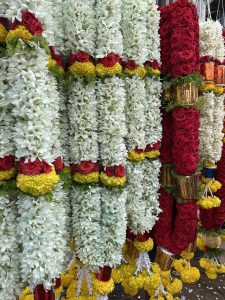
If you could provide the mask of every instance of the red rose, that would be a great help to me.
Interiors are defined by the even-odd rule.
[[[202,56],[200,59],[201,63],[213,62],[213,57],[208,55],[209,56],[205,55],[207,56]]]
[[[13,168],[14,166],[14,157],[15,156],[9,155],[7,156],[6,156],[2,158],[0,158],[0,170],[3,171],[9,170]]]
[[[26,175],[36,175],[41,174],[43,163],[38,159],[37,159],[33,162],[29,159],[27,163],[25,163],[25,159],[20,159],[18,163],[18,173]]]
[[[43,32],[43,28],[41,22],[38,21],[40,20],[35,19],[37,20],[33,20],[29,25],[27,25],[30,32],[34,35],[41,35]]]
[[[221,65],[221,61],[220,60],[215,58],[214,61],[215,65]]]
[[[61,172],[63,169],[64,165],[61,157],[60,156],[56,158],[53,164],[54,164],[55,169],[57,173]]]
[[[42,172],[43,173],[47,174],[51,172],[52,170],[52,166],[47,163],[43,161]]]
[[[159,143],[155,143],[153,146],[153,149],[158,150],[159,150],[161,146],[161,142],[157,142]]]
[[[84,161],[80,163],[79,166],[79,172],[82,174],[88,174],[94,171],[95,167],[95,163],[94,163],[90,161]]]
[[[153,146],[152,146],[149,144],[148,144],[145,149],[144,151],[147,152],[149,152],[153,150]]]
[[[72,175],[73,175],[78,172],[79,172],[79,164],[72,164],[71,167],[71,171]]]
[[[124,166],[120,165],[118,166],[116,166],[115,169],[115,173],[116,177],[124,177],[125,175],[125,170]]]
[[[29,26],[34,20],[37,20],[34,14],[28,11],[24,11],[22,14],[22,22],[25,26]]]
[[[138,64],[134,61],[136,60],[129,60],[125,63],[125,67],[130,70],[135,70],[138,66]]]
[[[90,55],[87,53],[83,51],[80,51],[76,53],[76,61],[81,62],[86,62],[90,61]]]
[[[62,66],[62,59],[60,55],[55,53],[54,47],[52,46],[49,47],[51,54],[52,58],[56,61],[59,66]]]
[[[99,172],[99,167],[98,163],[94,163],[93,173],[94,172]]]
[[[114,167],[106,167],[105,170],[105,174],[106,172],[107,176],[111,177],[114,176],[114,171],[115,173]]]
[[[8,26],[8,20],[6,18],[2,17],[0,17],[0,24],[2,24],[7,30]]]
[[[142,149],[140,149],[136,147],[134,150],[137,154],[140,154],[144,152],[144,150]]]
[[[145,67],[148,67],[149,66],[155,70],[159,69],[160,68],[159,64],[157,60],[152,60],[154,61],[146,61],[144,64]]]
[[[144,242],[148,240],[150,236],[148,232],[144,232],[146,233],[141,234],[143,233],[138,233],[136,236],[136,240],[139,242]]]
[[[103,64],[106,67],[113,67],[119,60],[119,56],[113,53],[109,53],[106,57],[99,59],[99,63]]]

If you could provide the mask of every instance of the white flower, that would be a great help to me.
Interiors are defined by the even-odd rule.
[[[97,44],[96,57],[99,58],[103,57],[112,52],[120,55],[120,57],[123,53],[123,46],[122,35],[120,30],[121,12],[121,1],[119,0],[107,1],[109,0],[96,0],[96,18],[98,26],[97,27]]]
[[[99,120],[99,134],[100,154],[101,160],[104,166],[124,164],[126,157],[127,153],[124,141],[124,138],[126,134],[125,117],[124,111],[126,98],[125,97],[124,81],[116,76],[111,78],[107,78],[103,81],[99,80],[96,85],[96,94],[98,102]]]
[[[5,299],[16,300],[20,292],[20,288],[19,251],[19,241],[17,233],[17,211],[16,207],[15,202],[10,200],[9,196],[0,196],[0,236],[1,240],[0,247],[0,298]]]
[[[219,21],[214,21],[210,19],[208,19],[208,20],[204,22],[200,22],[200,52],[201,56],[209,55],[214,57],[217,58],[222,61],[224,60],[225,52],[224,41],[222,33],[223,29],[223,28]]]
[[[64,8],[64,21],[65,27],[66,47],[68,51],[72,51],[76,52],[81,50],[93,55],[95,51],[96,35],[96,20],[94,8],[94,0],[85,0],[87,1],[79,0],[65,0],[63,4]]]
[[[64,42],[65,38],[65,33],[64,14],[63,15],[64,2],[66,1],[62,0],[54,0],[53,2],[52,0],[52,5],[51,10],[52,8],[52,14],[54,22],[54,27],[55,43],[56,49],[60,51],[61,53],[64,52],[65,44]]]
[[[146,101],[144,102],[145,110],[145,116],[146,122],[145,126],[146,138],[146,144],[148,144],[153,145],[161,140],[162,136],[162,128],[161,121],[162,121],[160,108],[161,106],[161,101],[160,97],[161,95],[162,85],[160,81],[156,78],[147,76],[145,79],[146,95]]]
[[[12,136],[12,132],[14,125],[15,121],[11,113],[12,107],[11,102],[10,104],[10,99],[7,95],[8,84],[7,81],[7,66],[9,62],[9,58],[0,58],[0,69],[1,73],[0,80],[0,157],[3,157],[12,154],[14,154],[14,145]]]
[[[10,58],[7,78],[9,85],[9,89],[7,95],[13,105],[12,114],[16,121],[12,134],[16,150],[15,154],[17,158],[25,157],[33,159],[39,158],[51,163],[55,158],[52,152],[53,147],[52,130],[53,123],[56,112],[52,110],[54,104],[56,93],[56,86],[51,86],[49,74],[47,67],[47,57],[45,51],[34,44],[34,49],[29,49],[21,44],[21,48],[17,49],[17,53]]]
[[[88,161],[90,160],[94,162],[98,160],[98,154],[97,117],[96,113],[97,105],[95,93],[95,83],[93,82],[86,84],[84,83],[82,77],[74,83],[72,88],[69,94],[69,105],[70,133],[70,140],[71,162],[78,163],[82,161]]]
[[[154,60],[154,59],[160,62],[160,39],[159,30],[160,12],[158,9],[158,5],[156,5],[154,0],[148,0],[147,7],[147,13],[146,11],[147,21],[146,25],[147,27],[147,41],[148,53],[147,60]]]
[[[147,1],[143,0],[122,0],[122,20],[121,25],[123,36],[124,51],[123,56],[127,59],[134,59],[137,63],[142,64],[146,61],[148,56],[147,37],[146,17],[147,5]]]
[[[64,263],[65,243],[64,233],[66,221],[65,208],[63,202],[62,186],[59,184],[53,193],[53,201],[46,201],[44,197],[35,198],[27,195],[18,197],[18,211],[19,215],[18,220],[18,233],[22,246],[21,259],[21,274],[23,281],[27,282],[32,290],[38,284],[44,284],[45,288],[49,289],[53,285],[52,280],[60,275],[63,270]]]
[[[222,154],[223,142],[224,133],[221,131],[223,131],[224,119],[225,114],[224,113],[224,97],[225,99],[224,93],[223,95],[215,97],[214,117],[213,130],[214,141],[213,142],[213,153],[215,162],[218,162],[221,158]]]
[[[141,149],[144,149],[146,145],[145,130],[145,124],[146,126],[145,117],[145,103],[146,99],[145,82],[137,76],[133,76],[135,77],[125,79],[126,94],[127,98],[126,105],[126,110],[127,134],[126,139],[128,150],[133,150],[136,146]]]
[[[0,16],[3,17],[5,16],[7,8],[7,5],[8,1],[6,0],[0,0]]]

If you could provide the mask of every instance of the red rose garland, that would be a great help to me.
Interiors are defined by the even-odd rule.
[[[161,149],[160,154],[161,162],[166,164],[171,163],[173,162],[172,151],[172,134],[173,130],[171,125],[172,123],[172,112],[169,112],[163,111],[162,118],[162,134]]]
[[[170,50],[171,52],[170,45],[170,20],[171,6],[165,6],[160,9],[161,18],[160,19],[160,27],[161,47],[161,62],[162,60],[161,70],[162,74],[164,74],[169,73],[170,67]]]

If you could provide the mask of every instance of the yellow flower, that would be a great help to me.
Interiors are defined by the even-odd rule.
[[[96,278],[94,278],[93,283],[93,287],[95,292],[101,295],[106,296],[113,291],[114,287],[114,283],[112,277],[109,281],[105,282],[101,281]]]
[[[205,269],[207,269],[211,268],[211,264],[210,260],[209,260],[205,258],[201,258],[199,262],[200,266]]]
[[[78,172],[76,172],[72,177],[75,182],[82,183],[86,183],[84,184],[91,183],[95,183],[99,182],[99,174],[98,172],[94,172],[87,174],[82,174]]]
[[[70,284],[66,292],[66,298],[70,298],[74,297],[77,285],[77,283],[74,279]]]
[[[138,153],[134,150],[132,150],[128,152],[128,160],[136,161],[140,161],[144,160],[145,156],[145,153],[144,152]]]
[[[61,276],[61,280],[63,287],[67,287],[66,288],[70,285],[74,278],[74,275],[70,273],[62,273]]]
[[[76,62],[72,64],[69,68],[69,72],[74,75],[77,76],[95,76],[95,67],[93,63],[91,62],[80,62],[76,61]]]
[[[29,287],[26,287],[23,291],[19,298],[19,300],[34,300],[34,296],[30,291]]]
[[[213,208],[218,207],[221,205],[221,201],[218,197],[214,196],[213,197],[207,196],[209,197],[204,197],[198,200],[197,203],[201,208],[205,209],[209,209]]]
[[[16,180],[17,187],[22,191],[29,194],[33,196],[41,196],[46,194],[50,192],[54,189],[56,185],[59,181],[60,180],[59,175],[56,174],[54,166],[52,166],[52,170],[50,173],[44,174],[34,175],[30,175],[18,174]]]
[[[50,56],[52,55],[48,55],[48,62],[47,66],[50,70],[50,68],[54,68],[57,64],[57,62]]]
[[[54,290],[54,291],[56,298],[59,298],[62,292],[63,287],[61,285],[60,287]]]
[[[1,25],[0,23],[0,43],[5,43],[6,41],[7,36],[8,32],[2,23]]]
[[[205,92],[210,91],[208,92],[213,91],[215,90],[215,88],[214,84],[204,84],[200,86],[199,89],[200,91]]]
[[[203,251],[205,250],[205,244],[203,240],[198,236],[197,237],[197,243],[196,243],[198,248]]]
[[[130,76],[138,75],[138,76],[142,78],[145,77],[146,73],[146,71],[144,67],[140,66],[139,65],[136,69],[132,70],[131,70],[127,68],[124,69],[124,74]]]
[[[161,284],[162,283],[161,278],[159,274],[151,274],[153,275],[149,275],[145,277],[144,284],[143,286],[146,291],[149,292],[149,291],[157,289]]]
[[[99,76],[107,76],[107,75],[109,76],[118,75],[122,73],[122,67],[118,61],[114,66],[110,67],[105,67],[103,64],[99,63],[96,65],[96,74]]]
[[[199,270],[195,267],[190,267],[190,269],[186,269],[182,270],[181,275],[181,280],[185,283],[193,283],[197,282],[200,278],[200,274]]]
[[[33,35],[27,30],[25,26],[23,26],[19,25],[15,30],[11,30],[9,31],[7,36],[6,41],[8,43],[14,39],[15,38],[19,38],[23,40],[23,41],[27,41],[32,39]]]
[[[187,260],[191,260],[194,256],[194,252],[183,251],[180,256],[184,259]]]
[[[148,240],[144,242],[140,242],[137,240],[134,241],[134,246],[136,247],[139,252],[148,252],[153,249],[154,244],[152,238],[149,238]]]
[[[145,67],[145,68],[147,72],[147,74],[151,75],[152,76],[160,76],[161,73],[160,70],[156,69],[152,69],[154,68],[147,66],[149,67]]]
[[[153,272],[153,273],[160,274],[161,270],[158,264],[156,263],[152,263],[151,267]]]
[[[14,177],[15,177],[16,172],[15,168],[11,168],[10,170],[2,171],[0,171],[0,181],[5,180],[9,180]]]
[[[217,278],[217,273],[215,272],[208,272],[206,269],[205,274],[206,274],[208,278],[213,280]]]
[[[183,286],[182,281],[176,278],[175,278],[171,284],[167,286],[167,291],[172,294],[175,295],[173,294],[178,294],[182,289]]]
[[[125,176],[121,177],[111,176],[106,176],[108,175],[104,172],[101,172],[100,177],[101,182],[105,185],[110,186],[122,186],[124,185],[126,181],[126,177]]]
[[[70,173],[71,172],[71,168],[69,167],[64,167],[63,170],[64,173]]]
[[[160,153],[160,151],[158,150],[152,150],[148,152],[144,152],[145,156],[146,157],[151,159],[159,157]]]
[[[116,269],[113,269],[112,271],[112,275],[113,281],[116,283],[114,284],[118,284],[122,282],[123,278],[123,273],[120,267]]]
[[[225,89],[221,86],[215,86],[214,91],[215,94],[218,95],[218,96],[223,94],[224,90]]]

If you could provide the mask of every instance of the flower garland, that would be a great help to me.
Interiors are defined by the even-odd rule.
[[[55,278],[59,277],[63,269],[65,247],[64,232],[66,219],[64,206],[61,201],[62,193],[61,195],[62,186],[58,185],[55,191],[53,191],[53,197],[52,201],[46,201],[44,197],[35,198],[30,196],[18,196],[18,211],[19,215],[18,220],[18,232],[22,244],[21,267],[21,274],[23,281],[28,282],[31,290],[32,290],[38,285],[43,284],[48,291],[53,286]]]
[[[0,280],[0,295],[3,300],[6,296],[8,300],[9,299],[16,300],[19,293],[20,288],[19,257],[19,249],[18,238],[16,229],[17,223],[17,211],[15,201],[11,201],[8,195],[1,195],[0,200],[0,213],[1,223],[0,228],[1,244],[0,251],[1,255],[0,262]]]
[[[65,34],[64,33],[65,29],[64,22],[64,2],[66,1],[62,0],[58,0],[53,2],[52,5],[52,13],[54,24],[55,43],[54,45],[60,52],[61,54],[64,50],[64,38]]]
[[[213,19],[206,19],[208,20],[204,22],[200,22],[200,50],[201,56],[211,56],[215,58],[217,58],[222,61],[224,60],[225,53],[224,44],[222,33],[222,26],[218,20],[216,21],[211,20]]]

